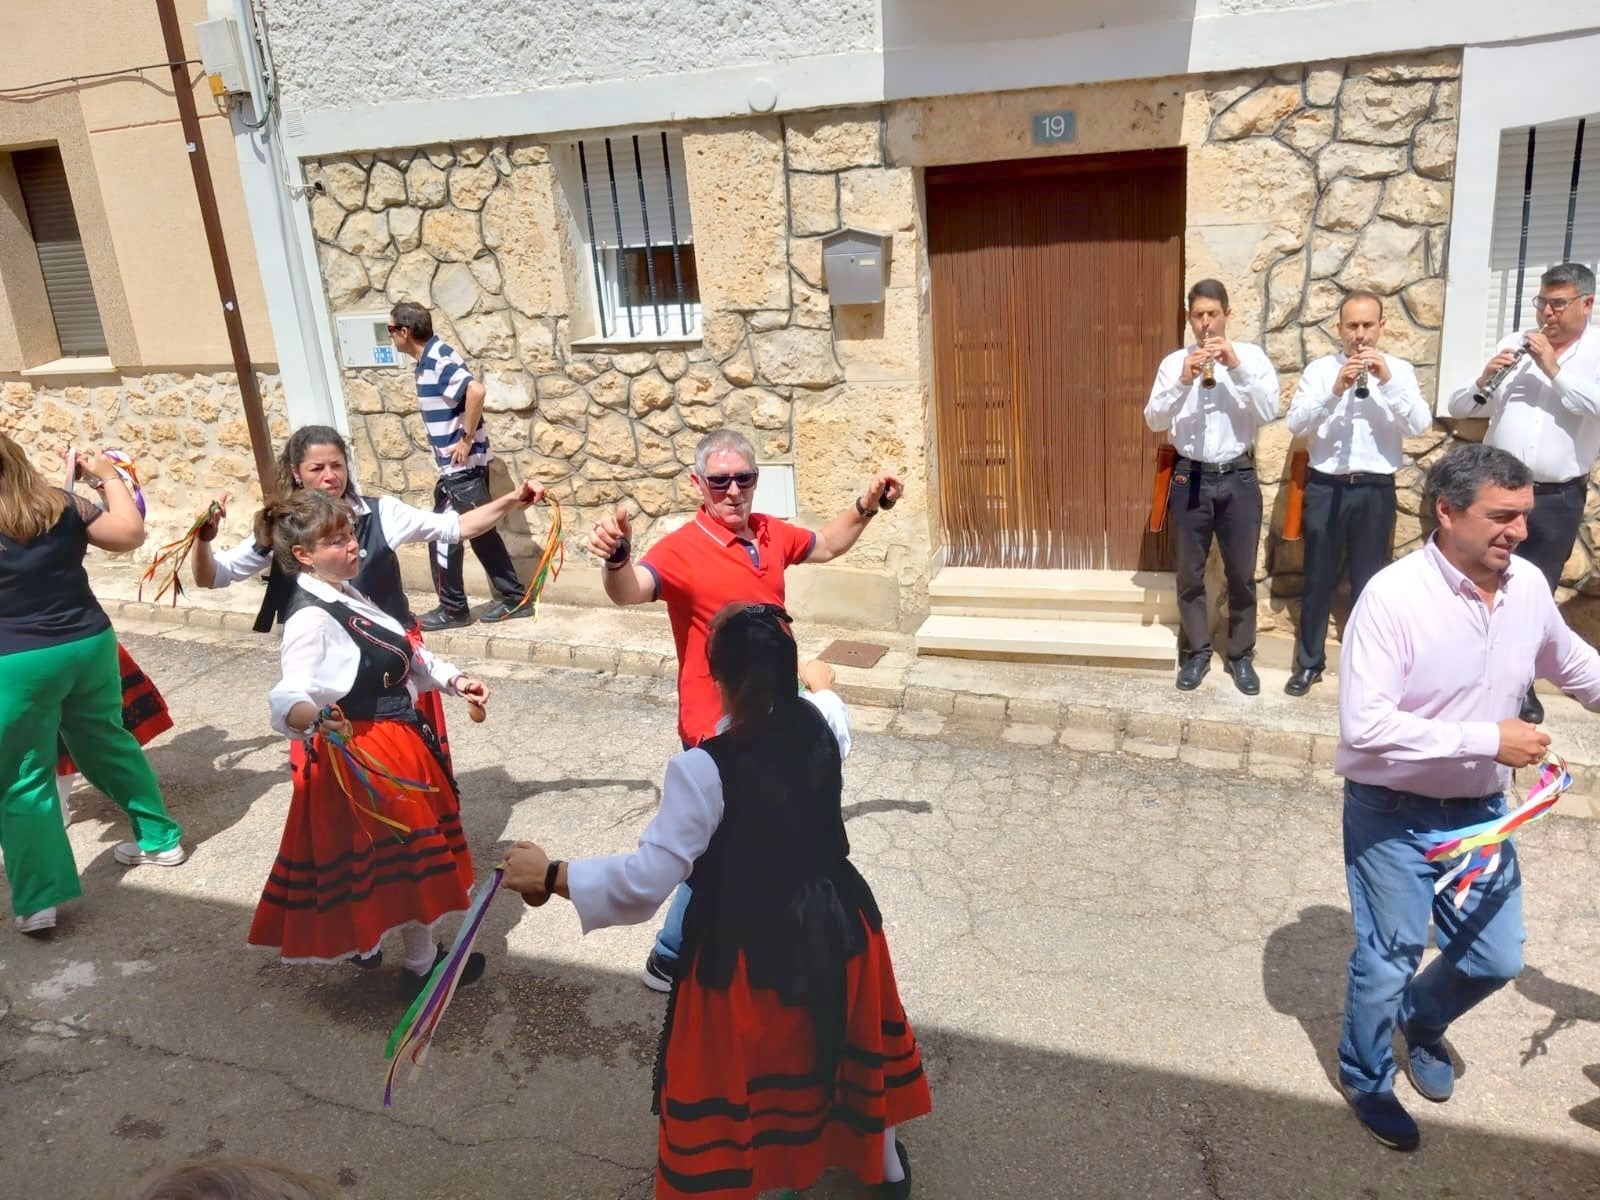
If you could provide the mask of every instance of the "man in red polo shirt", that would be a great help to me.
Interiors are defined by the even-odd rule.
[[[706,645],[710,619],[725,605],[736,602],[785,604],[784,569],[798,563],[826,563],[849,551],[882,505],[892,505],[904,491],[900,478],[881,471],[868,484],[865,492],[818,532],[750,511],[758,475],[753,447],[743,435],[727,429],[710,432],[697,446],[691,481],[704,501],[690,522],[659,540],[639,562],[633,562],[628,512],[624,504],[602,519],[587,539],[588,550],[605,562],[604,583],[608,597],[619,606],[663,600],[667,605],[679,663],[679,734],[686,748],[715,735],[722,712],[719,694],[710,674]],[[684,887],[676,896],[645,970],[645,982],[656,990],[670,990],[688,892]]]

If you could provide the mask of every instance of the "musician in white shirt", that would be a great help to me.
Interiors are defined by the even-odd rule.
[[[1413,365],[1376,348],[1384,329],[1383,300],[1373,292],[1355,291],[1346,296],[1339,310],[1338,332],[1343,349],[1306,365],[1286,418],[1292,436],[1306,439],[1310,467],[1303,508],[1304,584],[1294,670],[1284,688],[1289,695],[1302,696],[1320,679],[1325,665],[1325,644],[1332,597],[1340,575],[1341,560],[1348,558],[1352,608],[1369,580],[1391,561],[1396,513],[1395,475],[1402,464],[1402,440],[1427,430],[1433,414],[1421,395]]]
[[[1489,425],[1484,443],[1511,453],[1530,468],[1534,481],[1535,505],[1528,519],[1528,536],[1515,553],[1539,566],[1553,592],[1578,534],[1587,498],[1589,476],[1600,453],[1600,334],[1590,326],[1595,290],[1594,272],[1580,263],[1563,263],[1544,272],[1532,307],[1538,328],[1507,336],[1476,379],[1457,389],[1445,403],[1451,417],[1488,417]],[[1523,719],[1536,723],[1543,721],[1543,709],[1530,688],[1523,707]],[[1494,375],[1504,368],[1509,373],[1491,389]]]
[[[1188,691],[1198,686],[1209,667],[1213,650],[1205,588],[1205,564],[1214,535],[1219,544],[1228,588],[1229,628],[1225,665],[1237,688],[1248,696],[1259,693],[1259,679],[1251,663],[1256,637],[1256,567],[1263,501],[1253,459],[1253,441],[1258,426],[1277,417],[1279,398],[1278,376],[1264,352],[1258,346],[1232,342],[1225,331],[1230,313],[1226,288],[1210,278],[1193,284],[1188,296],[1188,319],[1197,344],[1168,354],[1161,364],[1143,415],[1151,431],[1166,433],[1177,454],[1168,503],[1176,555],[1178,602],[1183,641],[1177,688]]]

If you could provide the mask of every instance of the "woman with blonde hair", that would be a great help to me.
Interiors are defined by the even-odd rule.
[[[59,737],[85,777],[121,807],[132,823],[135,840],[117,845],[113,855],[120,864],[176,866],[184,861],[180,827],[167,814],[156,778],[135,736],[123,726],[121,673],[114,630],[90,587],[83,560],[90,544],[115,553],[137,549],[146,536],[143,519],[113,463],[101,454],[85,469],[85,477],[105,495],[106,510],[47,484],[13,440],[0,433],[0,845],[18,929],[36,935],[55,927],[57,905],[82,895],[77,870],[61,817],[55,778]]]

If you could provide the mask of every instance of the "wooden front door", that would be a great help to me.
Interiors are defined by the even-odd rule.
[[[950,566],[1141,569],[1168,568],[1166,537],[1146,534],[1157,436],[1147,430],[1141,415],[1161,357],[1181,344],[1186,161],[1182,149],[932,168],[926,173],[940,494]]]

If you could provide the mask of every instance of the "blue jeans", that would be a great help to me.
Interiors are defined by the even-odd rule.
[[[1339,1057],[1339,1078],[1346,1087],[1368,1093],[1391,1088],[1396,1066],[1391,1043],[1397,1023],[1410,1044],[1439,1042],[1453,1021],[1515,977],[1521,969],[1524,934],[1519,868],[1513,842],[1503,842],[1501,865],[1489,880],[1474,882],[1462,910],[1452,904],[1453,883],[1436,898],[1433,884],[1453,863],[1425,863],[1423,833],[1452,829],[1492,819],[1508,810],[1503,794],[1450,805],[1426,797],[1346,780],[1343,825],[1345,863],[1355,933]],[[1427,943],[1430,913],[1440,954],[1422,972],[1416,973]]]
[[[692,893],[686,882],[678,886],[673,896],[664,922],[656,937],[655,954],[668,962],[677,962],[682,948],[684,918]]]

